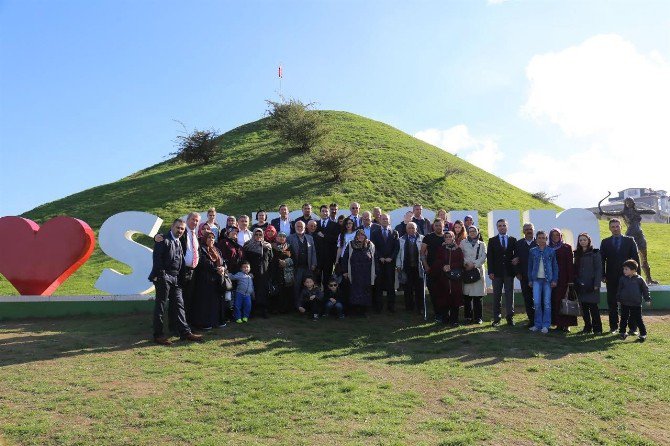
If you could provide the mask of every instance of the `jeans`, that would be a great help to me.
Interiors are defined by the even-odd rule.
[[[234,308],[234,319],[237,320],[243,318],[249,318],[251,311],[251,296],[250,296],[237,292],[235,293]]]
[[[533,282],[533,298],[535,310],[534,321],[534,326],[539,329],[544,328],[549,328],[551,324],[551,289],[550,282],[545,279],[538,279]]]
[[[326,316],[330,314],[333,308],[335,308],[337,312],[338,316],[344,315],[343,314],[343,306],[341,302],[339,302],[333,303],[333,302],[329,300],[325,303],[324,314]]]

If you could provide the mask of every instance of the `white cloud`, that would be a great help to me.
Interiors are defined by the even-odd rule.
[[[547,121],[558,126],[570,142],[558,153],[547,153],[539,150],[525,156],[519,164],[523,169],[506,176],[507,180],[531,192],[542,190],[552,194],[561,193],[558,202],[566,206],[592,206],[609,190],[619,190],[629,187],[647,187],[667,189],[668,173],[665,151],[670,149],[670,127],[667,120],[670,115],[670,64],[658,53],[642,54],[629,42],[616,34],[592,36],[581,44],[558,52],[533,56],[525,70],[530,83],[528,100],[521,110],[522,114],[540,123]]]
[[[457,154],[467,161],[489,172],[493,172],[497,164],[503,157],[496,141],[490,137],[475,137],[471,135],[467,126],[463,124],[460,124],[445,130],[437,129],[427,129],[414,133],[415,137],[452,153]]]

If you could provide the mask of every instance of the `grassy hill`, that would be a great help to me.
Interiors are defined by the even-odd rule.
[[[26,213],[26,217],[41,222],[58,215],[69,215],[86,221],[96,231],[108,217],[122,211],[139,210],[154,213],[167,221],[193,210],[204,210],[213,205],[228,213],[247,213],[261,208],[275,210],[280,203],[287,203],[291,209],[297,209],[305,200],[317,204],[336,202],[346,208],[351,200],[360,201],[364,209],[377,205],[389,210],[419,201],[427,208],[464,209],[477,209],[484,213],[494,209],[513,208],[522,209],[556,207],[535,199],[528,193],[453,155],[404,133],[386,124],[346,112],[316,111],[322,114],[331,131],[326,144],[335,143],[351,145],[360,149],[356,170],[356,179],[343,184],[324,182],[324,174],[315,170],[308,156],[284,148],[267,127],[268,119],[263,119],[241,126],[222,135],[219,142],[220,154],[208,165],[188,165],[167,160],[113,183],[96,187],[38,207]],[[57,294],[75,294],[98,293],[92,285],[104,267],[113,267],[122,272],[128,272],[126,267],[110,259],[97,248],[91,259],[58,290]],[[4,279],[0,279],[0,294],[16,294],[14,290]],[[444,173],[448,166],[452,172],[446,179]]]

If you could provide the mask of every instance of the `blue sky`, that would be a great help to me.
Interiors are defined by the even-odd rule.
[[[225,130],[262,117],[266,99],[277,97],[277,65],[284,66],[283,95],[318,102],[318,108],[345,110],[385,122],[444,148],[530,191],[545,191],[559,195],[558,203],[566,207],[591,205],[607,191],[636,186],[669,190],[667,162],[650,162],[643,174],[641,152],[662,157],[670,145],[670,1],[436,1],[406,2],[314,1],[310,2],[42,1],[0,1],[0,215],[12,215],[90,187],[111,182],[165,159],[180,128],[174,118],[191,127]]]

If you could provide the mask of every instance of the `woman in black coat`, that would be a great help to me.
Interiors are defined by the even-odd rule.
[[[602,323],[600,317],[598,305],[600,301],[600,285],[602,278],[602,267],[601,256],[599,250],[593,248],[591,237],[586,233],[581,233],[578,238],[578,246],[574,253],[575,264],[574,285],[581,303],[584,322],[585,325],[582,333],[587,333],[602,334]]]
[[[264,240],[264,233],[263,229],[257,228],[253,232],[252,239],[245,243],[243,248],[245,260],[249,261],[251,268],[251,274],[253,275],[254,295],[253,311],[257,315],[267,319],[267,307],[269,296],[269,287],[271,275],[270,266],[273,254],[271,245]]]
[[[208,329],[225,326],[225,308],[223,295],[222,278],[225,271],[225,263],[218,248],[214,246],[215,236],[211,231],[205,235],[204,242],[199,249],[199,258],[195,273],[196,278],[192,320],[194,327],[201,329]]]

